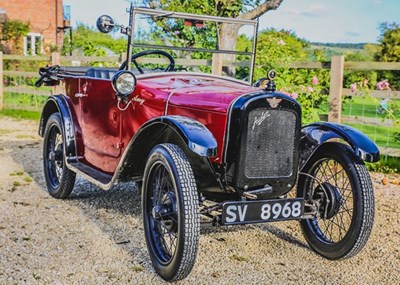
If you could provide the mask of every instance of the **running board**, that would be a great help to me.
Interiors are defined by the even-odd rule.
[[[106,174],[103,173],[91,167],[79,162],[75,163],[68,163],[68,168],[80,175],[82,176],[89,181],[103,189],[106,190],[110,189],[112,185],[112,180],[113,176]]]

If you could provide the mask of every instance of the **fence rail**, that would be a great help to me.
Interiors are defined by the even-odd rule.
[[[330,69],[329,112],[328,121],[335,122],[340,122],[348,124],[366,124],[372,126],[379,126],[382,122],[381,118],[372,118],[341,114],[343,108],[342,104],[344,96],[352,96],[356,97],[362,95],[347,88],[343,88],[344,70],[389,70],[396,71],[400,70],[400,62],[361,62],[345,61],[343,56],[333,56],[331,62],[294,62],[282,64],[283,67],[299,69]],[[18,77],[26,79],[30,79],[38,77],[37,71],[15,70],[3,70],[4,65],[4,61],[34,61],[45,62],[53,65],[57,64],[70,65],[79,65],[83,63],[88,64],[95,62],[116,63],[121,63],[126,59],[125,55],[107,56],[62,56],[58,53],[54,53],[50,56],[34,56],[12,55],[3,55],[0,51],[0,110],[4,109],[4,93],[23,94],[31,94],[41,96],[49,96],[52,92],[50,88],[46,90],[38,89],[33,89],[23,85],[19,86],[4,86],[4,77]],[[212,66],[212,60],[200,59],[188,59],[182,58],[176,60],[176,65],[191,66]],[[378,100],[385,98],[396,99],[400,99],[400,91],[383,91],[371,90],[370,95]],[[387,146],[381,148],[382,153],[391,155],[400,156],[400,148],[392,148]],[[149,58],[144,63],[165,63],[165,59]],[[395,123],[390,120],[385,120],[385,125]],[[144,62],[140,58],[139,62]],[[240,62],[237,66],[242,66]],[[37,100],[35,105],[38,105]]]

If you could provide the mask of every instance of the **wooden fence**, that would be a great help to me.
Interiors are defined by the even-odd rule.
[[[323,69],[330,69],[329,113],[328,114],[328,121],[333,122],[352,123],[359,122],[359,118],[352,116],[342,116],[341,112],[342,108],[343,96],[358,96],[349,90],[343,87],[344,70],[400,70],[400,62],[389,63],[387,62],[359,62],[345,61],[343,56],[333,56],[330,62],[295,62],[285,65],[290,68]],[[32,60],[39,61],[43,61],[53,65],[66,63],[78,65],[82,62],[88,63],[95,62],[117,63],[125,60],[125,56],[108,56],[104,57],[96,56],[89,57],[83,56],[62,56],[58,53],[54,53],[50,56],[32,56],[10,55],[3,55],[0,51],[0,110],[3,110],[3,96],[4,92],[29,92],[21,87],[3,86],[3,76],[39,77],[37,71],[33,72],[3,70],[3,60],[12,60],[27,61]],[[212,65],[211,60],[199,60],[177,59],[175,64],[187,66]],[[371,91],[371,95],[376,98],[385,98],[400,99],[400,92],[390,91]],[[50,95],[51,92],[45,91],[35,90],[34,93],[40,95]],[[149,60],[153,63],[158,63],[159,59],[154,58]],[[396,156],[400,156],[400,152],[395,150]]]

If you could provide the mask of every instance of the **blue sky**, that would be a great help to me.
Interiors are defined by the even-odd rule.
[[[400,0],[288,0],[284,0],[280,7],[275,11],[271,11],[263,15],[260,19],[260,29],[273,28],[281,29],[281,28],[293,31],[300,37],[310,41],[323,42],[352,42],[356,43],[365,42],[375,43],[378,39],[379,35],[378,27],[381,22],[395,22],[400,23]],[[129,1],[125,0],[64,0],[64,4],[71,5],[72,26],[74,26],[79,22],[94,26],[98,16],[102,14],[109,14],[121,24],[126,24],[128,15],[125,11],[129,5]]]

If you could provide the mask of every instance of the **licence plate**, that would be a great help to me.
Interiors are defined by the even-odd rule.
[[[225,225],[239,224],[256,223],[289,220],[301,219],[304,211],[304,198],[297,198],[295,199],[280,199],[270,200],[248,201],[240,201],[224,202],[222,210],[222,224]]]

